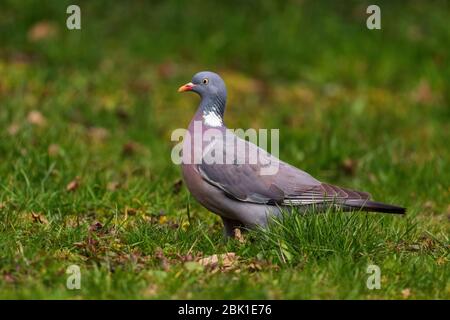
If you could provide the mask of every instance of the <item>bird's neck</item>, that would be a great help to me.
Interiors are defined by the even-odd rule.
[[[212,96],[202,99],[199,107],[199,111],[201,115],[203,122],[207,125],[213,127],[218,127],[223,126],[223,118],[225,109],[226,101],[226,97],[215,95],[217,96]]]

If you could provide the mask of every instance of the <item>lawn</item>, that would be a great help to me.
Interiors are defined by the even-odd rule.
[[[0,5],[0,299],[194,299],[450,299],[450,109],[449,78],[450,9],[448,1],[412,1],[405,3],[380,0],[382,30],[367,30],[366,25],[368,2],[266,1],[188,1],[138,1],[120,4],[107,1],[76,1],[81,8],[81,30],[66,29],[66,8],[73,1],[4,1]],[[254,230],[234,239],[224,239],[220,219],[195,202],[181,180],[180,168],[171,162],[171,131],[187,126],[199,101],[197,96],[177,93],[177,88],[202,69],[221,73],[228,87],[228,105],[225,118],[228,128],[280,128],[280,158],[304,170],[323,181],[370,192],[376,200],[407,206],[407,216],[333,212],[285,217],[266,230]],[[81,288],[77,291],[66,288],[68,266],[80,266]],[[382,288],[371,290],[366,287],[369,264],[380,267]]]

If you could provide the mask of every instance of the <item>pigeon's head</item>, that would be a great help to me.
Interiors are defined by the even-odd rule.
[[[203,98],[211,98],[218,97],[224,100],[226,99],[226,90],[224,82],[219,75],[213,72],[207,71],[203,71],[194,75],[190,82],[182,86],[178,89],[178,92],[192,91],[197,93]]]

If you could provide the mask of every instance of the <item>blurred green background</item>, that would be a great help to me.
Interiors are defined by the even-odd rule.
[[[450,214],[449,81],[450,10],[448,1],[380,1],[382,30],[367,30],[366,25],[368,1],[125,1],[76,1],[81,9],[81,30],[66,29],[66,8],[74,1],[3,1],[0,5],[0,247],[0,274],[3,278],[0,297],[113,298],[143,297],[260,298],[449,298],[448,239]],[[161,267],[161,251],[172,259],[178,254],[208,254],[233,250],[249,261],[262,249],[252,244],[222,243],[220,220],[195,203],[181,183],[179,170],[170,160],[172,130],[188,125],[199,99],[193,95],[178,95],[176,90],[200,70],[218,71],[227,84],[229,98],[225,119],[229,128],[280,128],[280,158],[328,182],[371,192],[377,200],[408,206],[408,219],[405,223],[384,216],[386,230],[413,223],[415,232],[404,242],[421,248],[419,253],[399,253],[398,248],[382,254],[377,251],[363,259],[383,257],[379,263],[392,272],[388,289],[379,293],[367,292],[358,272],[350,279],[348,266],[362,262],[356,258],[350,263],[337,253],[336,260],[308,262],[295,248],[287,268],[273,254],[274,264],[282,266],[282,272],[273,274],[272,269],[243,275],[180,274],[184,262],[173,262],[171,271]],[[85,291],[73,293],[64,289],[65,267],[71,263],[80,264],[89,273]],[[91,244],[94,221],[100,221],[108,233],[97,235]],[[427,231],[436,236],[433,243],[440,248],[426,247]],[[384,230],[379,239],[381,248],[391,234]],[[220,283],[238,277],[225,292]],[[430,276],[417,283],[417,272]],[[104,279],[109,279],[110,292],[104,292]],[[300,284],[305,290],[289,288],[289,284]],[[357,280],[362,284],[356,289],[351,285]],[[169,273],[170,282],[159,273]],[[348,252],[333,248],[346,257]],[[192,220],[187,221],[187,206]],[[126,271],[113,273],[119,267]]]

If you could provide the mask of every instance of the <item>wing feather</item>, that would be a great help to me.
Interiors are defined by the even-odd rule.
[[[226,153],[231,152],[235,153],[233,164],[210,164],[202,163],[197,166],[197,170],[205,181],[220,189],[229,197],[239,201],[263,204],[296,205],[303,205],[334,202],[341,203],[347,200],[371,199],[368,193],[351,190],[320,182],[305,172],[281,161],[257,146],[235,136],[245,147],[245,153],[234,152],[234,146],[229,144],[234,142],[228,139],[223,144],[224,159],[228,159]],[[269,164],[277,166],[278,170],[274,175],[263,175],[263,169]],[[258,155],[257,161],[249,162],[249,155],[253,151]]]

